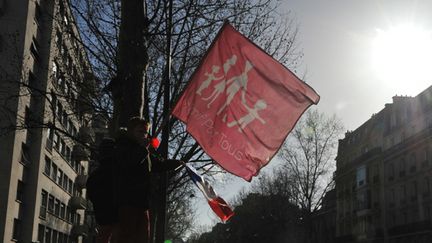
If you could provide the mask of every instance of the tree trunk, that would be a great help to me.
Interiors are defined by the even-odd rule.
[[[136,116],[142,117],[144,108],[144,85],[146,69],[148,63],[147,42],[147,37],[148,25],[146,15],[146,11],[143,0],[121,0],[121,21],[119,39],[119,45],[118,74],[111,84],[111,89],[114,99],[114,107],[113,124],[111,124],[111,133],[117,132],[118,128],[126,126],[127,122],[131,117]]]

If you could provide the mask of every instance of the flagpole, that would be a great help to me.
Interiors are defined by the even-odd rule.
[[[165,1],[165,9],[167,17],[166,22],[166,62],[163,81],[164,93],[163,116],[169,117],[170,105],[170,87],[171,65],[171,40],[172,18],[172,0],[167,0],[169,1]],[[157,213],[156,224],[155,243],[162,243],[165,241],[166,221],[166,217],[167,185],[168,177],[167,172],[163,172],[160,176],[159,183],[159,201]],[[169,132],[169,128],[168,124],[162,124],[162,131],[161,154],[165,160],[168,158],[168,148]]]

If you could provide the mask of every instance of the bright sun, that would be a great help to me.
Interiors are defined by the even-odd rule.
[[[381,80],[396,86],[398,90],[410,93],[405,94],[413,95],[411,92],[418,92],[432,84],[432,37],[431,33],[411,25],[402,25],[385,30],[377,30],[377,34],[373,42],[373,46],[372,59],[373,67],[376,73]]]

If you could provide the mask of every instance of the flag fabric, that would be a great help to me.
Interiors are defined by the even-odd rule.
[[[318,103],[319,95],[309,86],[298,78],[289,70],[232,27],[229,23],[225,23],[192,76],[190,82],[171,113],[186,124],[187,130],[201,146],[206,153],[222,167],[229,172],[250,181],[252,177],[257,175],[260,169],[267,164],[279,149],[286,137],[302,114],[310,105]]]
[[[200,190],[203,194],[207,200],[209,205],[216,215],[224,222],[230,219],[234,214],[234,213],[225,200],[218,196],[210,184],[201,176],[198,173],[194,168],[189,166],[185,164],[186,169],[191,179],[194,183]]]

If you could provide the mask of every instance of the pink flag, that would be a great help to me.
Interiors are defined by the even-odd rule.
[[[173,111],[173,115],[185,123],[188,131],[196,140],[208,155],[226,170],[249,181],[258,174],[259,170],[268,163],[278,150],[290,131],[305,110],[312,104],[318,103],[320,97],[312,88],[298,78],[289,70],[237,31],[230,24],[225,23],[221,30],[192,76],[188,86],[180,98]]]

